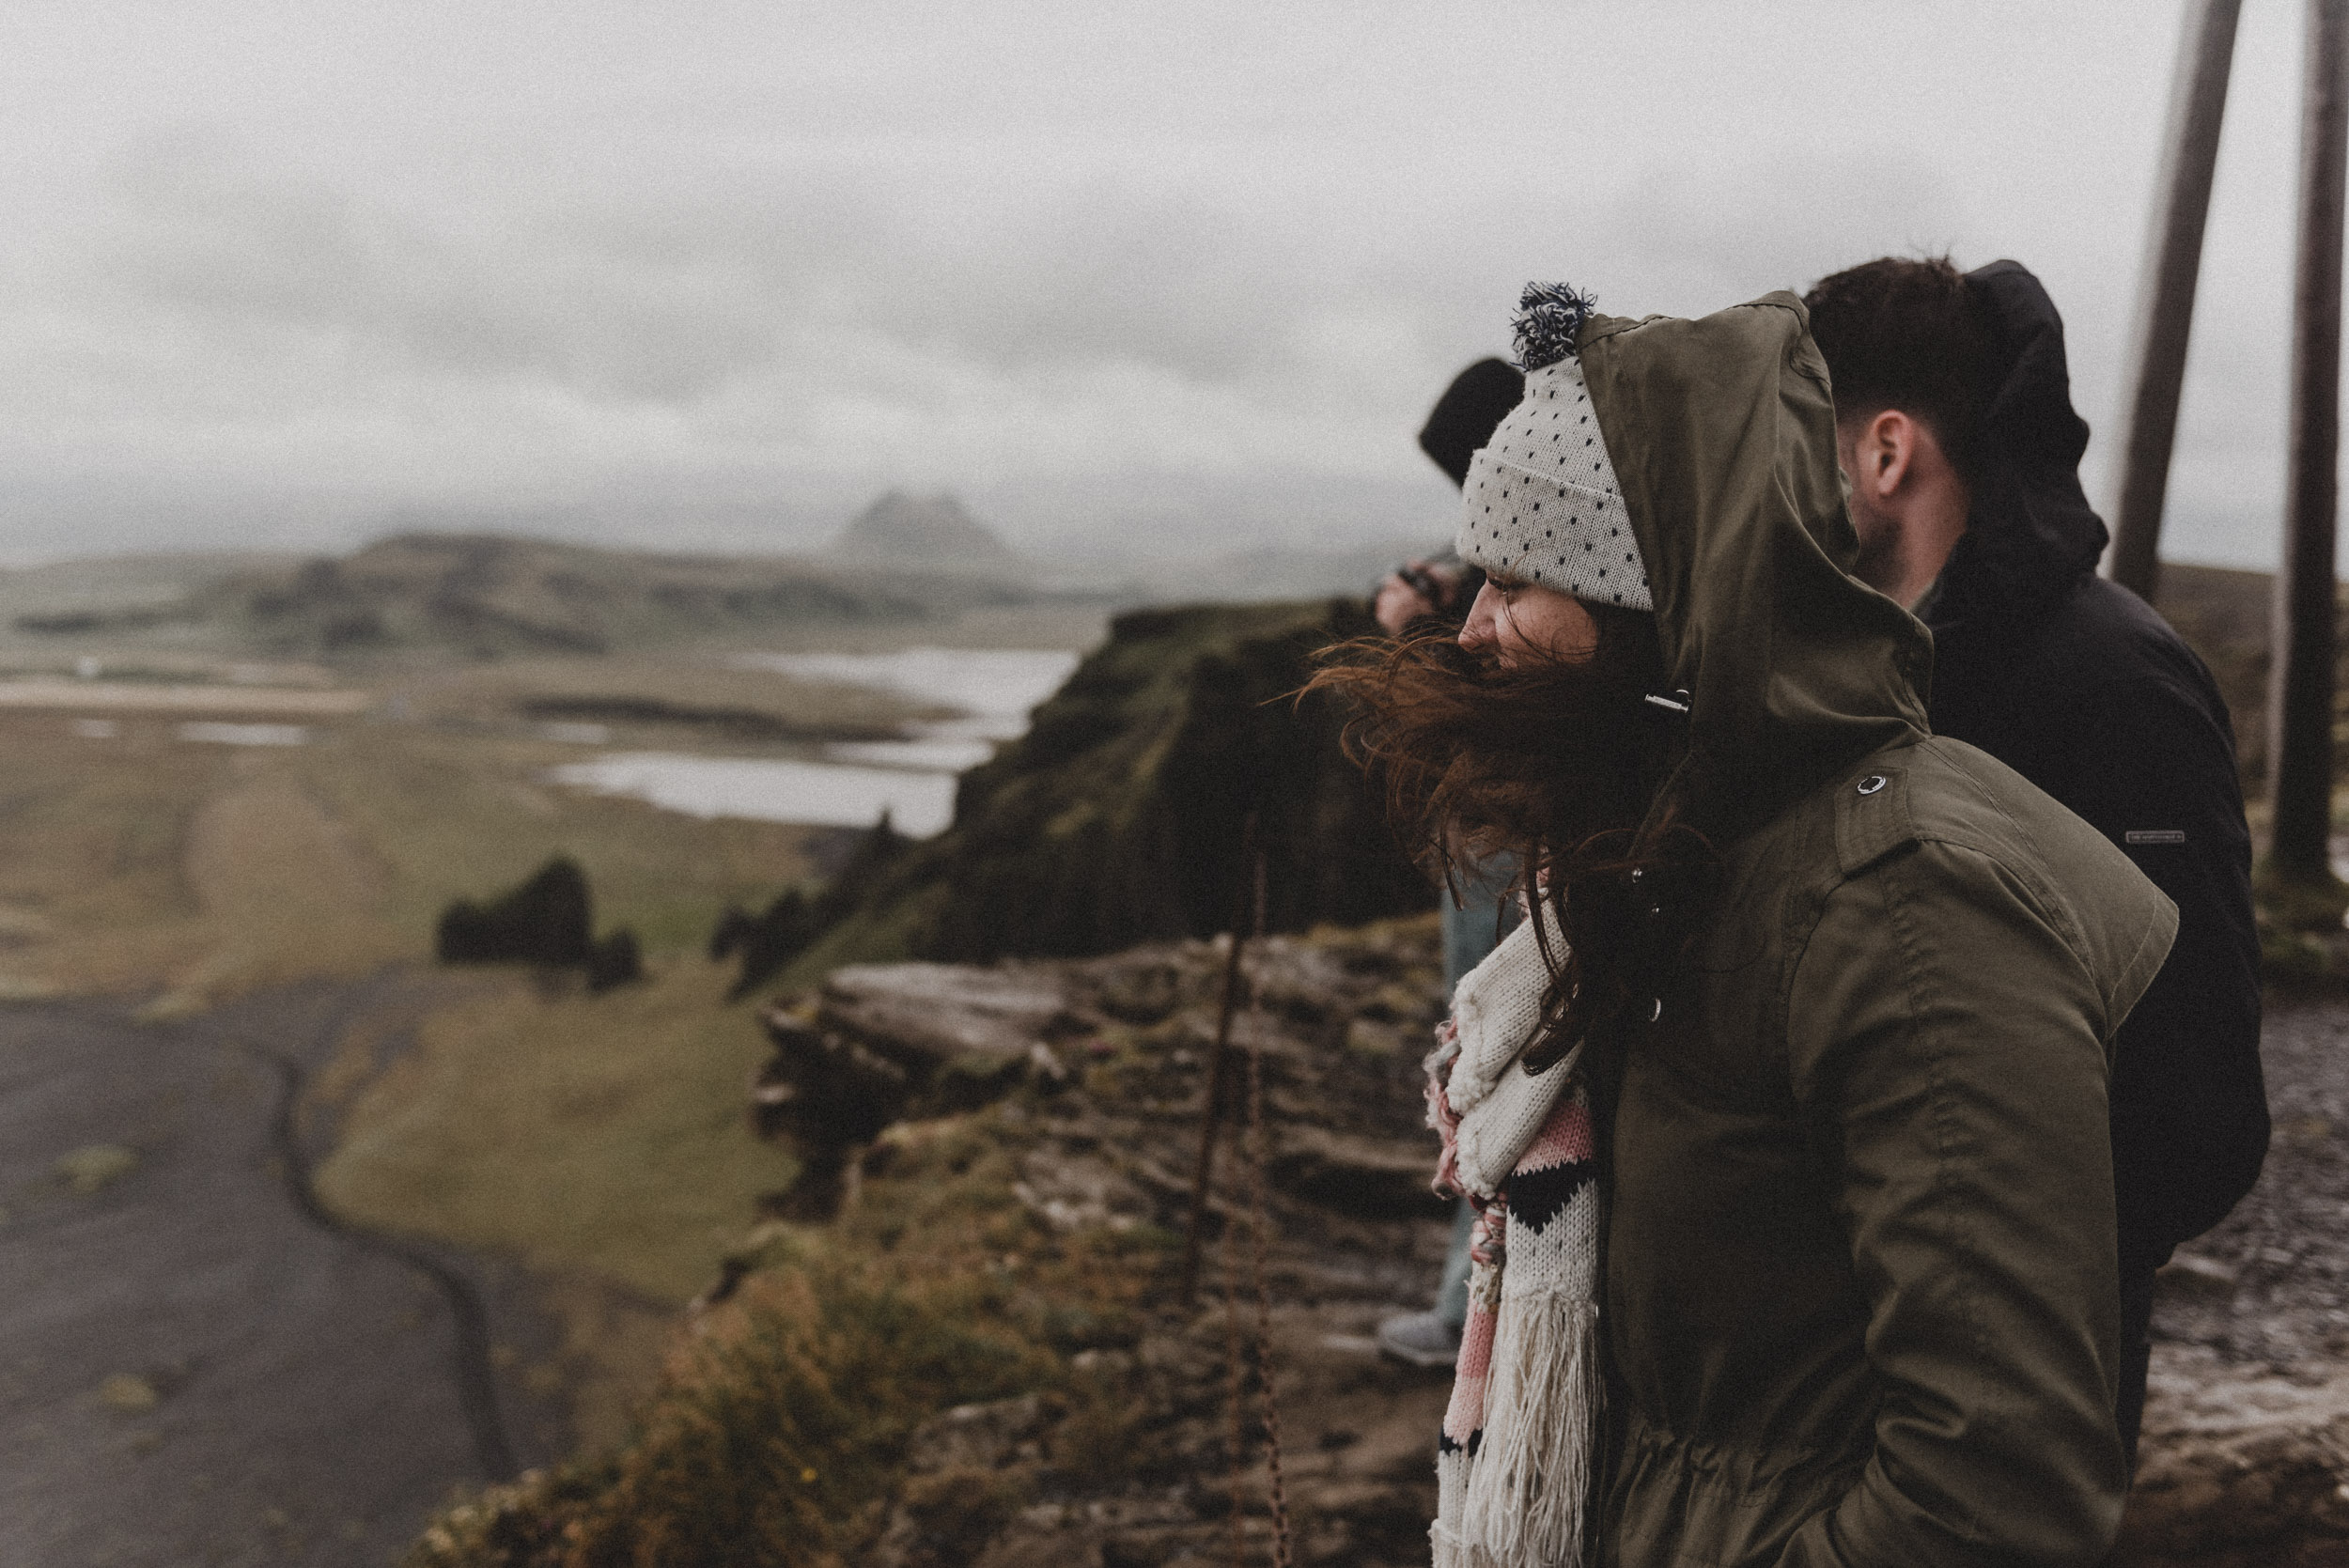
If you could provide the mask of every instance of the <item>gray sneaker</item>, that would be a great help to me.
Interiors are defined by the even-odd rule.
[[[1378,1325],[1375,1335],[1382,1352],[1415,1367],[1428,1368],[1450,1366],[1455,1363],[1461,1341],[1461,1329],[1446,1321],[1433,1310],[1388,1317]]]

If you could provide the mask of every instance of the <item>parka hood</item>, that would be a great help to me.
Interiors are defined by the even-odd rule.
[[[1761,823],[1870,751],[1921,737],[1928,727],[1920,690],[1931,666],[1930,637],[1908,613],[1847,574],[1858,548],[1843,498],[1829,378],[1798,298],[1779,292],[1698,319],[1592,318],[1579,335],[1579,360],[1652,585],[1668,682],[1690,693],[1688,755],[1669,790],[1718,845]]]
[[[2091,432],[2069,400],[2068,370],[2061,316],[2038,278],[2015,260],[1999,260],[1966,274],[1990,338],[1990,390],[1983,409],[1967,530],[1952,553],[1927,614],[1937,631],[1965,626],[1985,630],[2034,619],[2096,565],[2108,540],[2107,527],[2088,503],[2077,473]]]

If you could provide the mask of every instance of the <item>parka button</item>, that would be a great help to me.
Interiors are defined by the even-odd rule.
[[[1857,792],[1862,796],[1872,796],[1884,788],[1889,781],[1881,774],[1872,774],[1858,782]]]

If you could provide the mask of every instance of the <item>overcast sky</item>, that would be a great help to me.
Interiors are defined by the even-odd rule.
[[[1616,4],[794,4],[10,0],[0,15],[0,521],[6,558],[231,545],[341,545],[411,524],[518,527],[589,539],[783,550],[815,543],[883,487],[951,488],[1022,546],[1097,552],[1449,534],[1452,492],[1411,439],[1450,373],[1505,344],[1516,290],[1532,276],[1580,283],[1611,313],[1701,313],[1886,252],[1950,251],[1965,266],[2012,255],[2040,272],[2069,321],[2076,403],[2098,431],[2088,478],[2100,503],[2181,9],[2166,0]],[[2164,543],[2172,557],[2269,566],[2279,540],[2300,5],[2246,0]]]

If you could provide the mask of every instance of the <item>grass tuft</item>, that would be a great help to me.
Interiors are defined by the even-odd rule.
[[[923,1423],[957,1405],[1034,1394],[1102,1443],[1078,1454],[1056,1441],[1051,1465],[1072,1474],[1117,1467],[1133,1410],[1112,1381],[1095,1374],[1084,1350],[1135,1341],[1143,1296],[1172,1258],[1171,1237],[1153,1229],[1055,1234],[1034,1219],[1011,1190],[1025,1139],[1017,1116],[993,1111],[892,1128],[887,1157],[843,1219],[828,1227],[767,1226],[764,1268],[679,1338],[659,1390],[641,1410],[633,1435],[612,1458],[531,1476],[446,1511],[411,1552],[406,1568],[819,1568],[863,1560],[894,1508],[908,1562],[960,1562],[1034,1496],[1036,1464],[981,1468],[949,1462],[908,1479],[907,1446]]]

